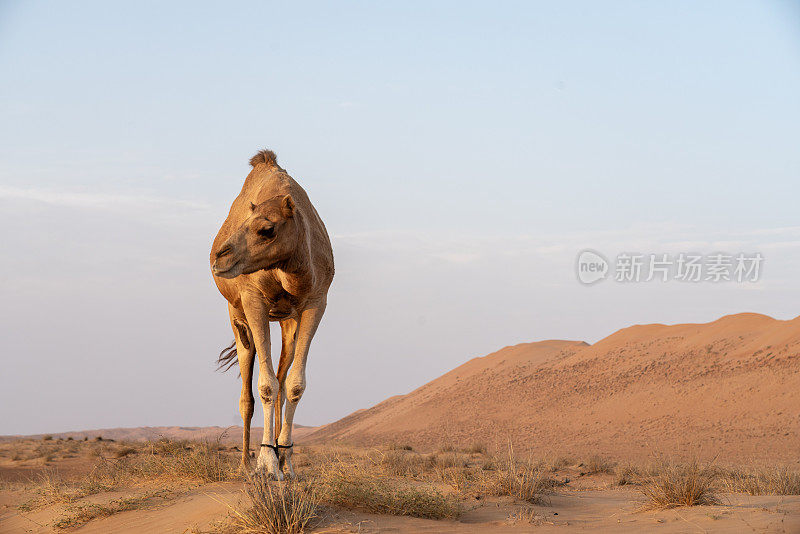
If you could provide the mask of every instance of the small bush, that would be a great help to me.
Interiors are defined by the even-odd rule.
[[[590,475],[595,474],[610,474],[614,472],[614,464],[604,459],[598,455],[592,455],[584,465],[586,474]]]
[[[715,477],[714,471],[707,467],[702,467],[695,462],[686,466],[670,464],[664,464],[657,475],[643,479],[640,490],[646,498],[645,509],[663,509],[684,506],[711,505],[719,503],[713,493],[712,488]]]
[[[629,465],[624,465],[616,468],[614,472],[614,479],[613,484],[617,486],[621,486],[635,484],[641,477],[641,476],[637,468]]]
[[[244,491],[250,505],[245,510],[231,507],[233,523],[239,532],[258,534],[302,534],[317,517],[317,500],[314,494],[297,482],[289,481],[283,483],[270,481],[265,473],[258,471],[253,478],[249,479]]]
[[[561,456],[554,459],[550,462],[550,470],[554,472],[575,464],[574,459],[565,456]]]
[[[486,454],[487,450],[486,445],[482,442],[475,442],[471,444],[471,445],[464,449],[464,452],[468,454],[482,454],[480,455]]]
[[[553,489],[560,484],[555,480],[549,477],[541,466],[535,466],[528,464],[518,466],[510,461],[507,468],[500,472],[497,482],[498,494],[509,495],[533,504],[544,504],[546,495],[553,493]]]
[[[51,435],[46,435],[42,437],[43,442],[44,441],[51,441],[53,440],[53,436]]]
[[[396,476],[409,476],[413,477],[420,476],[425,470],[426,466],[426,462],[425,458],[417,454],[408,452],[404,449],[402,450],[391,450],[380,456],[376,463],[388,474]]]
[[[128,446],[124,446],[119,448],[114,451],[114,455],[118,458],[122,458],[127,456],[136,452],[136,448]]]
[[[461,468],[469,466],[469,458],[464,455],[465,454],[454,452],[437,452],[429,457],[429,463],[432,467],[441,469],[444,468],[451,468],[456,467]]]

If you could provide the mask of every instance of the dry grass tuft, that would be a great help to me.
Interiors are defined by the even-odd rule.
[[[134,453],[138,450],[134,447],[128,446],[122,446],[114,451],[114,455],[118,458],[122,458]]]
[[[244,492],[250,505],[245,509],[231,508],[233,526],[238,533],[255,534],[302,534],[317,518],[318,505],[316,495],[299,483],[294,481],[280,482],[271,482],[264,473],[258,473],[252,478],[248,479]]]
[[[614,471],[614,464],[598,455],[593,455],[588,459],[584,465],[586,474],[590,475],[595,474],[612,474]]]
[[[521,508],[515,512],[509,515],[508,522],[515,524],[519,523],[526,524],[536,524],[540,518],[536,510],[537,509],[527,507],[525,508]]]
[[[440,452],[435,453],[429,457],[429,462],[431,467],[440,469],[449,468],[461,468],[468,467],[470,463],[470,459],[468,455],[452,451]]]
[[[641,473],[636,467],[627,464],[616,467],[614,471],[614,476],[613,485],[620,486],[636,484],[641,478]]]
[[[715,476],[715,472],[708,467],[701,467],[696,461],[688,465],[664,464],[658,473],[643,479],[639,489],[647,499],[645,509],[664,509],[685,506],[710,505],[719,503],[712,491]]]
[[[800,495],[800,473],[792,471],[785,467],[775,467],[773,468],[752,468],[748,470],[738,469],[725,472],[721,476],[723,484],[726,490],[732,493],[746,493],[750,495]]]
[[[392,450],[380,455],[377,459],[373,459],[374,463],[389,475],[405,477],[417,477],[422,475],[427,468],[428,461],[424,456],[404,450]]]
[[[524,463],[519,466],[514,462],[509,462],[507,468],[501,471],[497,480],[498,493],[512,496],[532,504],[544,504],[546,495],[553,493],[553,489],[561,484],[547,475],[547,471],[541,466]]]
[[[462,451],[468,454],[479,454],[484,455],[487,451],[487,446],[482,442],[474,442],[469,446]]]
[[[564,456],[560,456],[550,460],[549,465],[551,471],[555,472],[566,468],[576,463],[574,459],[570,457]]]

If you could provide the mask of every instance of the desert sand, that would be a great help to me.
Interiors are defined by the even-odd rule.
[[[549,340],[512,346],[470,361],[406,395],[396,396],[323,427],[297,427],[296,468],[302,484],[329,488],[311,532],[800,532],[800,319],[781,321],[757,314],[738,314],[705,324],[641,325],[621,330],[592,345],[577,341]],[[139,532],[214,533],[232,532],[230,507],[248,506],[241,489],[248,484],[236,470],[240,427],[144,427],[105,429],[0,439],[0,532],[135,533]],[[697,459],[714,478],[708,487],[715,504],[654,509],[643,488],[665,476],[664,462],[685,464]],[[438,519],[397,515],[413,509],[379,513],[348,492],[354,488],[389,488],[389,497],[419,490],[418,502],[431,498],[434,506],[455,506],[459,513],[442,513]],[[526,494],[525,484],[533,479],[536,489]]]
[[[503,449],[510,441],[518,450],[539,454],[601,454],[640,460],[660,454],[683,459],[717,457],[721,461],[759,460],[793,462],[800,460],[800,318],[784,322],[762,315],[748,313],[728,316],[707,324],[641,325],[623,329],[590,346],[583,342],[554,340],[520,344],[472,360],[408,394],[392,397],[369,409],[359,411],[308,434],[305,443],[337,441],[358,445],[402,443],[427,450],[443,443],[485,442],[492,449]]]

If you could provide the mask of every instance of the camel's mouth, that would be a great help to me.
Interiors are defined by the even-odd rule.
[[[212,267],[212,273],[216,276],[223,278],[233,278],[241,274],[241,269],[239,268],[240,262],[237,261],[230,265],[231,266],[223,267],[217,265],[216,261]]]

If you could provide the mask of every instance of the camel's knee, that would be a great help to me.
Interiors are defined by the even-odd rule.
[[[294,379],[296,380],[291,379],[286,382],[285,386],[286,396],[288,402],[293,404],[299,402],[306,388],[305,380]]]
[[[277,384],[272,384],[266,383],[264,384],[259,384],[258,389],[259,393],[262,403],[267,404],[271,404],[275,402],[277,394]]]

